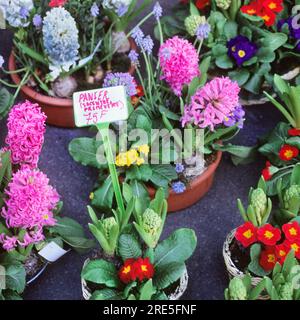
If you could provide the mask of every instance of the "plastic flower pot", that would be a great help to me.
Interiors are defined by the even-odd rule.
[[[215,173],[217,169],[220,164],[222,157],[222,152],[218,150],[216,159],[201,175],[193,180],[187,188],[185,192],[180,194],[176,194],[172,189],[169,190],[168,207],[168,212],[170,213],[180,211],[186,209],[190,207],[196,203],[206,195],[211,188],[213,184]],[[154,198],[156,190],[152,187],[148,187],[148,191],[151,198]]]
[[[27,278],[26,284],[29,285],[33,284],[45,271],[49,264],[50,263],[46,262],[44,264],[36,274],[32,276]]]
[[[24,98],[34,103],[39,104],[43,111],[47,116],[47,124],[59,127],[68,128],[75,128],[75,123],[73,111],[73,103],[72,99],[67,99],[51,97],[46,95],[41,94],[37,92],[28,86],[24,85],[21,89],[22,94]],[[9,71],[12,71],[16,70],[16,65],[15,58],[13,52],[12,52],[9,59]],[[11,74],[11,77],[14,83],[17,85],[21,82],[21,80],[18,74]],[[135,50],[137,47],[133,39],[129,38],[131,49]],[[135,67],[131,66],[130,70],[128,72],[132,75],[135,71]]]
[[[180,300],[181,296],[182,297],[186,290],[188,285],[188,279],[189,279],[187,271],[185,269],[185,271],[181,278],[180,278],[178,287],[175,289],[173,293],[172,293],[168,296],[168,300]],[[90,300],[92,296],[91,290],[89,288],[87,282],[83,279],[81,277],[81,281],[83,297],[86,300]],[[87,259],[84,263],[84,267],[89,263],[90,259]]]
[[[238,268],[232,258],[231,251],[231,247],[234,241],[235,241],[235,237],[236,229],[234,229],[234,230],[230,232],[226,238],[226,239],[223,246],[223,256],[228,275],[230,279],[233,279],[234,277],[243,278],[246,274]],[[254,287],[258,285],[263,279],[260,277],[252,277],[252,286]],[[258,299],[259,300],[270,300],[270,299],[269,295],[260,295]]]

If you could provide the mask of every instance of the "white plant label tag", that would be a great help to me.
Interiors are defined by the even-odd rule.
[[[125,87],[121,86],[78,92],[74,93],[73,97],[73,101],[75,121],[77,127],[85,127],[98,124],[115,122],[127,120],[128,118],[127,96],[126,95]]]
[[[39,250],[39,255],[43,257],[45,259],[50,262],[54,262],[56,261],[66,254],[69,251],[67,251],[63,249],[58,245],[54,242],[50,242],[49,244],[44,247],[40,252]]]

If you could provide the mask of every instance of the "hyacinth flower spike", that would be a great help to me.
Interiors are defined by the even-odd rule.
[[[248,199],[249,205],[247,211],[239,198],[237,202],[239,210],[245,222],[250,222],[256,227],[262,226],[262,225],[266,224],[270,216],[272,209],[272,203],[271,199],[266,196],[267,186],[262,176],[259,182],[257,189],[251,188],[249,194]]]
[[[155,199],[151,201],[150,206],[143,212],[134,212],[135,218],[134,226],[141,237],[150,249],[154,249],[156,247],[162,232],[165,223],[167,212],[167,202],[165,198],[163,189],[159,189],[156,194]]]

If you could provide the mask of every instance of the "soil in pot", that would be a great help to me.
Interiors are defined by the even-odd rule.
[[[250,254],[250,249],[248,248],[244,248],[235,238],[230,245],[229,249],[231,254],[231,259],[237,268],[239,270],[243,272],[244,274],[247,270],[247,268],[251,261]]]

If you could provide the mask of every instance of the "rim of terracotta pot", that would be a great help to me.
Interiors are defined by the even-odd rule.
[[[21,91],[26,95],[41,104],[53,106],[58,106],[64,108],[68,108],[73,107],[73,100],[70,98],[58,98],[45,95],[39,93],[34,90],[28,86],[24,84],[21,88]],[[12,51],[9,58],[8,66],[10,71],[15,71],[16,69],[16,63],[15,59],[14,52]],[[15,84],[19,85],[21,81],[21,79],[18,74],[12,74],[10,75],[12,79]],[[129,38],[130,46],[131,50],[136,50],[137,46],[135,42],[132,38]],[[132,75],[135,71],[135,68],[132,64],[128,72]]]
[[[208,178],[212,175],[214,174],[220,163],[222,158],[222,151],[217,151],[217,156],[215,161],[211,164],[208,167],[201,175],[192,180],[192,181],[189,185],[185,193],[190,192],[192,189],[201,184]],[[148,187],[148,189],[150,196],[154,196],[156,192],[156,189],[152,187]],[[172,196],[178,195],[171,189],[169,189],[169,193],[171,197]]]

